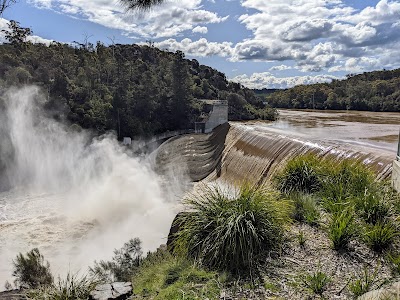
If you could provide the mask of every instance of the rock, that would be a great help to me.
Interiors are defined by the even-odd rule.
[[[397,282],[391,285],[377,290],[371,291],[359,297],[358,300],[377,300],[396,299],[400,299],[400,282]]]
[[[114,282],[116,283],[106,284],[101,284],[96,286],[94,290],[90,293],[90,299],[95,300],[110,300],[114,299],[119,300],[124,300],[131,296],[133,291],[131,282]]]

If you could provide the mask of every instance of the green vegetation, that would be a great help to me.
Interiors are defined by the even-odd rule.
[[[205,266],[217,270],[223,270],[242,275],[256,273],[261,254],[279,249],[283,241],[285,224],[289,221],[289,216],[291,209],[289,202],[281,199],[278,193],[268,190],[264,187],[252,187],[245,184],[233,196],[217,187],[213,188],[205,188],[202,194],[190,197],[185,201],[189,212],[178,221],[183,225],[176,237],[176,248],[190,257],[195,259]]]
[[[149,254],[143,261],[132,279],[134,288],[134,292],[137,298],[136,299],[197,299],[214,299],[219,298],[221,286],[225,279],[221,276],[214,272],[208,271],[197,266],[188,260],[172,256],[168,251],[159,249],[157,252]]]
[[[14,268],[13,275],[16,279],[17,285],[21,287],[32,288],[37,288],[41,286],[51,285],[53,282],[53,278],[50,271],[50,266],[48,262],[45,263],[44,258],[37,248],[35,248],[26,254],[26,256],[21,253],[18,254],[16,258],[13,262]]]
[[[59,278],[57,283],[45,286],[42,286],[36,289],[30,290],[27,293],[28,299],[39,300],[69,300],[88,299],[90,293],[95,287],[98,282],[92,279],[85,276],[81,277],[68,273],[66,279]]]
[[[324,83],[309,85],[302,85],[284,90],[280,90],[266,96],[266,101],[273,107],[285,108],[308,109],[358,110],[383,111],[389,111],[396,112],[400,111],[400,68],[393,70],[387,70],[370,72],[357,75],[351,74],[344,80],[333,80],[332,83]]]
[[[276,178],[277,188],[281,191],[287,194],[294,192],[298,192],[311,193],[319,190],[321,184],[317,166],[319,165],[319,161],[316,156],[309,154],[311,155],[306,155],[297,157],[289,161],[286,165],[284,169]]]
[[[312,195],[300,193],[290,193],[290,198],[294,203],[294,212],[293,216],[295,220],[306,223],[312,226],[318,225],[320,214],[318,207],[316,198]]]
[[[378,269],[375,269],[374,273],[373,274],[369,274],[368,269],[365,267],[363,271],[363,274],[357,279],[350,283],[348,288],[355,298],[356,298],[366,293],[370,290],[376,279],[376,277]]]
[[[302,231],[298,234],[297,238],[298,242],[301,247],[304,247],[306,242],[306,238],[303,231]]]
[[[129,281],[136,270],[139,266],[142,258],[142,252],[141,243],[140,239],[137,238],[127,241],[121,249],[114,249],[114,255],[111,261],[106,261],[94,262],[94,267],[89,269],[91,275],[105,282],[125,281]]]
[[[395,238],[399,235],[397,230],[393,223],[389,221],[386,223],[377,223],[374,225],[367,225],[365,236],[366,241],[369,246],[375,251],[380,252],[389,248],[392,244]]]
[[[356,229],[354,221],[354,215],[353,210],[347,209],[341,212],[335,212],[332,216],[331,221],[329,225],[329,237],[333,244],[333,248],[337,250],[344,249],[348,246],[349,243],[356,233]]]
[[[397,222],[396,212],[391,207],[399,207],[399,196],[384,182],[377,182],[372,171],[360,162],[352,160],[337,161],[330,158],[317,159],[317,156],[307,155],[297,157],[289,161],[285,168],[275,177],[274,181],[277,188],[286,194],[293,202],[295,207],[294,214],[294,219],[311,225],[317,223],[319,216],[319,210],[322,209],[330,215],[330,221],[327,227],[328,235],[332,242],[334,250],[346,249],[350,241],[362,235],[356,235],[357,230],[364,228],[365,233],[364,240],[374,251],[381,252],[389,248],[393,243],[398,235],[396,226]]]
[[[308,274],[305,279],[304,282],[307,288],[308,288],[315,294],[322,296],[324,292],[325,292],[327,288],[329,283],[331,282],[331,278],[327,275],[320,271],[318,271],[312,274]]]
[[[276,110],[269,108],[249,89],[245,88],[238,83],[228,82],[224,74],[204,65],[200,65],[198,61],[185,59],[182,51],[174,53],[159,50],[151,44],[142,46],[114,44],[107,46],[99,42],[93,44],[86,40],[73,46],[54,42],[49,45],[28,43],[25,39],[32,33],[29,29],[21,28],[17,22],[10,22],[10,28],[4,32],[8,43],[0,45],[0,95],[8,86],[19,86],[27,84],[35,84],[42,87],[44,95],[48,100],[45,106],[50,114],[56,118],[68,121],[81,127],[92,129],[100,134],[110,130],[117,131],[119,138],[125,137],[148,136],[174,130],[194,128],[194,122],[199,120],[202,113],[207,115],[211,106],[195,99],[220,99],[229,101],[229,120],[273,119],[277,117]]]

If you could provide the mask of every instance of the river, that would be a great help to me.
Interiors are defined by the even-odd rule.
[[[51,122],[38,126],[27,121],[10,126],[10,130],[19,130],[24,126],[23,145],[14,145],[22,156],[21,172],[28,168],[27,176],[35,175],[29,187],[16,185],[13,189],[0,193],[0,285],[10,277],[12,268],[11,261],[19,251],[25,252],[34,247],[39,247],[50,261],[55,274],[65,274],[70,267],[74,272],[77,265],[84,269],[96,259],[110,258],[113,249],[119,247],[130,238],[138,236],[143,239],[145,249],[152,250],[165,241],[175,210],[159,179],[147,162],[126,155],[108,136],[90,143],[85,137],[63,133],[66,129]],[[280,120],[273,122],[233,122],[225,141],[225,148],[220,168],[221,178],[234,181],[242,176],[263,176],[287,155],[297,155],[299,147],[303,144],[329,149],[361,149],[366,153],[373,153],[372,160],[378,157],[377,164],[387,164],[395,158],[400,124],[400,113],[351,112],[343,111],[312,111],[280,110]],[[22,109],[20,119],[29,121],[32,116]],[[71,138],[76,142],[74,147],[67,147]],[[71,179],[67,170],[73,170]],[[205,150],[203,139],[200,146]],[[175,154],[179,156],[180,145]],[[189,151],[188,155],[197,156]],[[188,141],[196,137],[187,137]],[[62,176],[62,180],[58,180],[57,176]],[[53,135],[62,136],[56,139]]]

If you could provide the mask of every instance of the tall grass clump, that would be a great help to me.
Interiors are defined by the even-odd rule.
[[[185,258],[172,256],[167,249],[158,249],[156,252],[150,253],[144,258],[140,266],[132,277],[135,299],[152,299],[156,300],[173,299],[218,299],[220,295],[221,286],[223,278],[217,273],[202,268]]]
[[[325,292],[327,288],[329,283],[331,282],[331,278],[323,272],[319,271],[316,272],[312,274],[308,274],[305,279],[304,282],[307,288],[308,288],[314,293],[322,297],[323,293]]]
[[[308,194],[298,193],[290,193],[290,198],[293,202],[294,207],[293,216],[294,219],[300,222],[306,223],[312,226],[317,225],[320,218],[320,213],[318,207],[317,202],[314,196]]]
[[[356,234],[356,227],[354,217],[354,213],[352,209],[346,209],[341,212],[337,212],[332,215],[331,220],[329,226],[329,237],[332,242],[334,250],[346,249],[348,245],[351,240]]]
[[[34,299],[41,300],[45,299],[58,300],[83,299],[88,299],[91,292],[99,282],[86,276],[79,277],[75,274],[68,273],[65,279],[58,278],[58,282],[51,285],[28,291],[27,295],[29,299]]]
[[[370,191],[366,190],[364,195],[358,197],[354,199],[357,211],[359,215],[366,223],[371,224],[376,224],[380,222],[382,223],[388,217],[390,212],[390,208],[389,203],[384,200],[384,195],[382,195],[383,191],[382,192],[374,191]]]
[[[372,171],[367,168],[364,164],[358,161],[347,159],[339,162],[333,159],[326,159],[321,162],[321,168],[323,175],[322,185],[319,193],[321,197],[342,201],[351,198],[351,199],[364,196],[365,192],[375,185],[375,177]]]
[[[285,167],[275,178],[276,185],[279,190],[284,193],[288,194],[294,192],[312,193],[318,191],[321,185],[320,178],[318,171],[319,165],[320,163],[316,156],[311,154],[302,155],[288,161]]]
[[[266,252],[280,249],[284,238],[284,231],[285,225],[290,219],[291,206],[289,201],[280,199],[279,193],[268,190],[264,187],[256,187],[245,184],[232,194],[218,187],[206,188],[200,195],[189,197],[184,201],[190,213],[182,215],[179,221],[182,226],[176,236],[175,247],[206,266],[212,269],[229,271],[233,274],[250,274],[257,269],[261,254]]]
[[[367,229],[365,235],[366,242],[373,250],[377,252],[381,252],[389,248],[392,244],[395,238],[399,236],[397,229],[393,223],[389,221],[388,222],[382,223],[380,222],[374,225],[367,225]]]

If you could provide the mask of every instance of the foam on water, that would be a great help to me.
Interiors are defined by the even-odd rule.
[[[174,205],[163,188],[161,180],[146,160],[135,157],[119,146],[114,136],[108,135],[92,139],[88,133],[73,131],[67,126],[45,116],[42,107],[44,102],[37,87],[26,87],[20,90],[15,89],[9,90],[4,96],[0,108],[0,160],[5,168],[0,178],[4,187],[6,180],[11,189],[0,194],[0,284],[11,277],[11,261],[18,252],[26,252],[37,246],[49,261],[55,275],[78,270],[84,271],[94,260],[111,258],[113,248],[120,248],[129,238],[138,237],[143,241],[144,250],[153,250],[165,242],[174,214]]]

